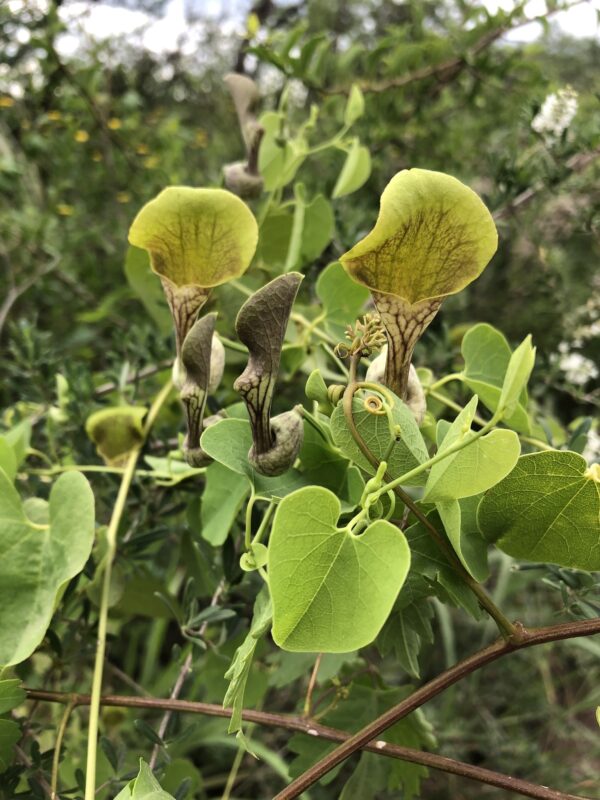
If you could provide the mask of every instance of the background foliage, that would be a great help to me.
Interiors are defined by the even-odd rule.
[[[373,225],[381,189],[396,171],[411,166],[448,171],[476,189],[496,214],[502,245],[482,279],[447,303],[417,349],[416,363],[440,376],[460,366],[460,340],[468,325],[485,320],[503,330],[513,344],[531,332],[539,351],[531,391],[537,412],[536,435],[598,459],[598,359],[600,355],[599,211],[600,83],[597,38],[571,40],[552,26],[552,13],[545,15],[543,35],[532,44],[508,44],[500,34],[522,22],[522,10],[492,15],[477,2],[262,2],[236,27],[209,20],[198,26],[195,44],[160,56],[115,37],[64,55],[61,3],[11,1],[0,8],[0,257],[2,261],[0,319],[3,371],[0,401],[4,431],[27,419],[33,424],[27,462],[19,467],[17,485],[22,496],[48,496],[48,466],[101,463],[84,430],[89,414],[108,404],[148,404],[172,359],[171,329],[161,304],[149,315],[135,288],[135,266],[125,270],[127,230],[138,208],[167,184],[221,185],[222,165],[243,157],[243,145],[223,75],[234,68],[254,75],[263,93],[262,111],[273,113],[263,148],[280,136],[303,154],[278,186],[279,164],[272,171],[273,208],[262,218],[268,234],[244,285],[255,289],[290,259],[309,276],[296,310],[312,321],[319,311],[314,279]],[[111,616],[105,691],[167,697],[188,651],[193,651],[194,671],[184,691],[188,697],[221,704],[227,685],[224,673],[248,629],[259,581],[241,572],[243,515],[223,501],[216,469],[200,504],[198,479],[165,478],[166,454],[177,446],[181,411],[173,400],[162,414],[146,452],[144,468],[159,475],[135,480],[122,527]],[[493,665],[428,705],[409,733],[416,747],[430,742],[432,725],[442,753],[598,798],[599,739],[592,710],[600,703],[597,642],[577,640]],[[426,678],[495,635],[463,612],[425,600],[421,627],[409,619],[402,642],[322,660],[315,701],[327,724],[348,729],[366,722],[399,697],[416,677]],[[70,584],[41,649],[15,671],[29,686],[87,692],[93,660],[97,591],[91,579],[104,547],[101,534],[82,577]],[[178,715],[168,726],[160,783],[177,797],[222,797],[237,746],[224,720]],[[598,583],[581,573],[549,566],[528,569],[496,553],[490,585],[495,600],[506,603],[508,616],[546,623],[554,614],[598,615]],[[0,797],[44,797],[61,709],[30,703],[16,708],[24,732],[15,761],[0,777]],[[274,731],[249,732],[259,763],[244,755],[231,797],[268,796],[318,755],[323,743]],[[101,797],[112,798],[155,745],[160,716],[115,708],[102,713]],[[301,711],[314,657],[280,652],[261,640],[248,678],[245,706]],[[398,761],[362,786],[368,755],[363,755],[356,772],[347,764],[330,784],[310,791],[313,798],[350,797],[394,796],[394,770],[402,769],[406,798],[418,783],[414,768]],[[295,341],[286,344],[276,406],[300,402],[318,348],[298,323]],[[81,794],[86,713],[79,709],[70,716],[60,774],[65,798]],[[559,133],[536,126],[546,96],[570,85],[578,95],[577,113]],[[432,772],[422,790],[429,799],[497,797],[498,791]],[[366,146],[371,159],[356,190],[344,195],[339,176],[349,151]],[[99,523],[108,521],[119,478],[103,472],[91,475]],[[246,297],[231,285],[216,292],[220,333],[231,338],[234,315]],[[243,354],[228,348],[226,373],[212,410],[236,401],[231,385],[244,364]],[[346,129],[346,98],[353,81],[363,88],[365,112]],[[293,214],[306,205],[304,244],[289,256]],[[326,330],[337,341],[350,311],[343,308]],[[451,400],[464,401],[461,389],[449,389]]]

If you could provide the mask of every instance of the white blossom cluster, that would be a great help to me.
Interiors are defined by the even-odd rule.
[[[572,351],[569,343],[565,342],[561,342],[558,347],[558,357],[555,358],[555,362],[564,374],[567,381],[577,386],[585,386],[591,380],[598,377],[600,373],[597,366],[592,360],[577,352]]]
[[[570,125],[577,111],[578,105],[578,94],[571,86],[566,87],[548,95],[545,99],[540,110],[531,123],[532,129],[542,136],[549,144],[559,139],[563,133]]]
[[[588,434],[586,446],[582,454],[589,464],[597,463],[600,462],[600,434],[593,427]]]

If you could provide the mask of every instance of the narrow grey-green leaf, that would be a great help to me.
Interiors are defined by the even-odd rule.
[[[589,571],[600,570],[600,472],[597,465],[588,469],[585,459],[577,453],[566,451],[545,451],[521,457],[509,476],[488,492],[481,502],[478,511],[478,524],[485,538],[513,557],[536,562],[551,562],[567,567]]]
[[[264,586],[257,596],[254,607],[253,617],[249,633],[235,653],[231,664],[224,677],[230,682],[223,701],[223,708],[232,708],[232,714],[227,731],[240,734],[242,730],[242,715],[244,700],[244,694],[258,640],[270,629],[272,618],[272,605],[268,589]],[[245,740],[242,735],[239,740],[247,747]]]

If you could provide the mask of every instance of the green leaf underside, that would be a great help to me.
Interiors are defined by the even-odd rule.
[[[389,475],[393,478],[397,478],[429,459],[429,455],[425,444],[410,408],[394,395],[394,404],[390,411],[393,424],[400,426],[401,439],[395,443],[393,449],[387,459]],[[364,399],[374,393],[366,390],[361,390],[354,395],[353,404],[353,418],[359,433],[374,456],[380,461],[387,452],[391,437],[390,426],[387,414],[374,414],[365,408]],[[331,417],[331,430],[334,441],[344,454],[369,474],[374,474],[375,470],[360,450],[346,422],[342,401],[335,408]],[[422,474],[409,481],[407,485],[422,485],[426,479],[426,473]]]
[[[316,285],[316,293],[327,315],[324,324],[329,333],[337,339],[344,340],[346,325],[360,315],[369,296],[369,291],[352,280],[339,262],[333,262],[327,266],[319,276]]]
[[[205,430],[201,439],[201,447],[210,457],[219,462],[234,472],[245,476],[255,490],[256,494],[267,497],[282,497],[299,488],[306,485],[307,481],[297,469],[291,469],[279,477],[265,477],[255,472],[248,462],[248,453],[252,445],[252,435],[250,426],[247,420],[229,418],[220,421]]]
[[[21,681],[18,679],[8,679],[0,681],[0,714],[4,714],[20,705],[26,698],[26,693],[21,687]]]
[[[480,438],[474,439],[475,435],[470,428],[476,409],[478,399],[475,395],[467,406],[461,411],[448,430],[439,447],[438,454],[443,453],[456,443],[475,439],[458,451],[449,455],[432,466],[427,480],[423,499],[429,501],[447,501],[468,497],[482,493],[503,479],[515,465],[520,454],[520,444],[518,436],[514,431],[496,429]]]
[[[378,219],[372,231],[340,259],[345,268],[354,280],[374,290],[400,297],[411,304],[456,293],[465,287],[482,272],[497,248],[497,232],[491,215],[478,196],[454,177],[442,173],[419,169],[402,170],[394,176],[382,194]]]
[[[66,473],[59,477],[52,489],[48,506],[49,524],[42,529],[33,526],[25,514],[19,496],[6,476],[0,469],[0,525],[3,541],[3,556],[0,560],[0,664],[7,666],[19,663],[29,657],[42,640],[50,623],[57,594],[63,585],[82,570],[90,554],[94,535],[94,498],[88,482],[82,474],[75,472]]]
[[[244,476],[232,471],[218,461],[207,467],[205,478],[205,488],[202,495],[200,516],[202,528],[201,533],[202,537],[212,545],[216,547],[222,545],[226,538],[249,491],[248,481]]]
[[[148,764],[140,758],[140,765],[138,776],[123,788],[115,798],[115,800],[174,800],[173,796],[162,789]]]
[[[150,265],[148,253],[144,250],[130,245],[127,251],[124,268],[127,280],[131,288],[143,305],[150,316],[157,325],[162,334],[166,335],[170,332],[172,325],[171,316],[160,281],[152,271]]]
[[[480,323],[469,329],[462,340],[461,349],[465,364],[463,372],[463,381],[479,398],[483,405],[494,413],[498,407],[505,375],[511,356],[510,346],[502,333],[487,323]],[[530,422],[526,411],[527,401],[527,393],[524,388],[513,413],[504,420],[505,424],[521,433],[530,433]]]
[[[337,180],[332,193],[332,197],[336,199],[350,194],[358,190],[369,178],[371,171],[371,159],[369,149],[361,145],[358,138],[354,138],[349,150],[345,161]]]
[[[476,620],[481,618],[481,609],[475,596],[471,590],[455,572],[427,529],[420,521],[407,528],[405,533],[411,552],[411,567],[409,587],[413,576],[421,576],[431,582],[433,591],[443,602],[448,602],[467,611]],[[429,520],[439,532],[443,532],[443,525],[436,511],[426,514]]]
[[[153,271],[167,279],[177,287],[191,285],[214,287],[244,273],[252,260],[258,239],[258,226],[250,210],[237,196],[226,190],[172,186],[164,190],[140,210],[129,231],[130,244],[149,251]]]
[[[546,451],[521,457],[510,475],[488,492],[481,502],[478,511],[478,524],[485,538],[513,557],[536,562],[549,562],[572,568],[590,571],[600,570],[600,484],[585,474],[587,466],[585,459],[577,453],[566,451]]]
[[[384,623],[402,586],[410,565],[410,553],[403,533],[390,523],[380,520],[373,523],[359,536],[352,535],[346,528],[336,528],[341,509],[339,500],[333,493],[320,487],[307,487],[290,495],[281,502],[275,515],[269,546],[268,570],[273,604],[273,639],[284,649],[293,651],[328,652],[347,652],[367,645],[374,639]]]
[[[479,531],[477,524],[477,510],[481,497],[476,495],[458,500],[437,501],[436,506],[449,540],[464,566],[478,582],[484,582],[489,576],[489,567],[487,557],[488,544]]]

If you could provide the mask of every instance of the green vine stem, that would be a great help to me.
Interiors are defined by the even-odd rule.
[[[455,571],[476,596],[481,605],[495,621],[502,636],[509,640],[519,637],[519,630],[502,612],[483,588],[468,572],[440,533],[407,493],[402,490],[397,481],[393,481],[390,475],[386,472],[384,476],[388,483],[385,487],[386,491],[391,488],[399,499],[404,503],[426,528]],[[363,454],[377,471],[380,463],[367,446],[359,432],[354,421],[352,409],[352,404],[354,393],[361,386],[355,380],[358,361],[357,357],[353,356],[350,367],[350,374],[351,378],[344,392],[343,399],[343,408],[347,424],[356,443]]]
[[[130,454],[123,473],[121,483],[106,535],[107,551],[102,563],[104,571],[102,585],[99,614],[96,652],[92,682],[88,736],[85,794],[85,800],[95,800],[95,785],[100,704],[106,643],[110,589],[113,562],[116,555],[118,530],[125,507],[128,493],[135,473],[137,462],[143,446],[163,404],[167,399],[173,387],[170,379],[157,395],[150,408],[144,425],[142,441]]]
[[[459,413],[462,411],[462,407],[444,395],[434,390],[432,386],[425,389],[425,394],[433,398]],[[528,436],[524,434],[518,433],[519,437],[522,441],[535,447],[540,450],[555,450],[552,446],[536,438]],[[488,423],[478,415],[474,415],[473,422],[482,427],[486,426]],[[439,385],[434,383],[434,386]]]
[[[71,713],[75,706],[75,701],[71,700],[66,706],[58,728],[54,750],[52,765],[50,798],[53,800],[58,800],[58,781],[60,762],[60,756],[65,733]]]

